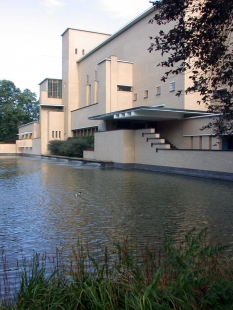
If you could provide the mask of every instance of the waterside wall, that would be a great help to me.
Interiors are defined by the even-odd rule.
[[[146,129],[142,130],[123,130],[104,132],[99,132],[95,133],[95,151],[84,151],[84,158],[114,162],[114,166],[118,168],[133,168],[189,175],[229,180],[233,181],[233,151],[208,150],[192,149],[174,150],[169,148],[170,146],[161,142],[161,144],[155,145],[152,146],[146,135],[142,136]],[[150,133],[150,129],[147,129],[148,133]]]

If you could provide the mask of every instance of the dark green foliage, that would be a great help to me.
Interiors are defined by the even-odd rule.
[[[176,95],[181,95],[182,91],[187,93],[199,92],[203,101],[206,105],[208,112],[215,113],[223,113],[204,128],[213,128],[213,134],[220,136],[223,134],[233,134],[233,111],[232,107],[233,101],[233,51],[232,36],[233,30],[232,26],[233,20],[233,0],[165,0],[161,1],[151,1],[157,10],[155,16],[149,22],[158,24],[161,30],[157,36],[150,38],[154,40],[149,49],[150,52],[159,50],[164,57],[160,64],[158,64],[169,69],[161,79],[163,81],[173,75],[188,73],[193,85],[184,90],[179,90]],[[163,26],[172,21],[171,29],[165,31]],[[217,93],[218,88],[227,88],[225,92]]]
[[[73,157],[77,157],[82,158],[83,156],[83,151],[88,149],[89,148],[93,148],[94,141],[94,137],[92,136],[89,136],[85,137],[77,137],[69,138],[65,141],[55,140],[50,141],[48,145],[48,149],[51,153],[53,155],[64,156]]]
[[[19,94],[18,104],[22,112],[21,121],[21,123],[25,124],[34,121],[38,121],[39,117],[39,102],[36,98],[36,94],[31,92],[29,89],[24,89],[26,90],[21,91],[20,96]]]
[[[203,298],[203,307],[210,308],[214,310],[216,310],[233,309],[233,283],[232,279],[225,279],[219,278],[218,280],[213,282],[209,287],[204,297]]]
[[[36,99],[36,95],[27,89],[22,92],[15,86],[13,82],[6,80],[0,80],[0,142],[14,142],[17,138],[17,133],[18,131],[17,126],[37,120],[39,115],[39,109],[38,102]]]
[[[48,144],[48,149],[51,153],[53,155],[60,155],[60,149],[61,147],[64,143],[64,141],[58,140],[51,140]]]
[[[121,245],[117,244],[111,250],[106,248],[99,248],[97,254],[95,247],[90,251],[90,245],[84,246],[78,242],[77,248],[73,249],[70,265],[64,263],[59,252],[55,259],[50,261],[56,262],[52,269],[47,256],[34,255],[30,268],[24,265],[22,275],[20,290],[16,297],[14,305],[4,307],[0,305],[0,309],[52,309],[81,310],[92,309],[115,310],[119,309],[138,310],[216,310],[233,309],[233,263],[217,256],[229,247],[227,246],[211,246],[205,242],[206,229],[195,234],[195,230],[191,230],[184,237],[178,244],[166,237],[164,249],[147,246],[145,250],[136,251],[137,247],[133,247],[127,240]]]

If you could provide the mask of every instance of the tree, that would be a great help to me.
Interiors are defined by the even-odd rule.
[[[38,101],[36,97],[36,94],[31,92],[29,89],[25,89],[19,96],[18,101],[19,101],[19,105],[22,110],[23,114],[23,118],[22,121],[23,123],[27,123],[38,120],[39,116],[39,106]]]
[[[217,136],[233,134],[233,34],[233,0],[163,0],[162,2],[158,1],[150,2],[156,7],[156,13],[149,23],[156,23],[162,27],[169,22],[173,24],[168,32],[160,31],[159,35],[155,37],[150,37],[153,41],[149,47],[149,51],[160,51],[163,56],[167,55],[166,59],[158,64],[169,69],[161,79],[163,82],[171,75],[176,75],[182,73],[188,73],[193,85],[185,90],[179,90],[176,95],[180,95],[183,91],[187,94],[193,92],[199,92],[204,103],[206,104],[208,112],[221,114],[203,128],[213,128],[213,133]]]
[[[22,124],[30,122],[38,119],[38,102],[36,99],[36,95],[27,89],[22,92],[15,86],[13,82],[6,80],[0,80],[0,142],[14,142],[17,138],[17,127]]]

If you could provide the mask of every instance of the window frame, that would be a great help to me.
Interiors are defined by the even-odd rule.
[[[48,98],[56,98],[61,99],[62,97],[62,80],[54,79],[48,79]]]

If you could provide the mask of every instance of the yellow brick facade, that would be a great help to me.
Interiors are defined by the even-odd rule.
[[[160,30],[159,26],[147,24],[156,12],[151,8],[112,35],[68,28],[62,35],[62,80],[56,80],[46,79],[40,83],[40,124],[19,128],[19,140],[23,139],[22,132],[32,132],[31,136],[25,137],[32,140],[17,142],[17,151],[22,153],[35,154],[48,154],[47,146],[50,140],[56,139],[65,140],[69,137],[75,136],[94,135],[95,147],[94,151],[84,151],[84,157],[90,160],[111,161],[120,164],[142,165],[204,170],[215,170],[221,172],[233,172],[231,166],[232,152],[220,152],[225,144],[213,137],[211,129],[200,131],[202,127],[209,123],[211,115],[207,114],[205,106],[196,102],[200,99],[198,94],[175,96],[177,90],[184,90],[189,86],[190,80],[188,75],[178,75],[162,83],[161,79],[167,69],[157,65],[161,60],[161,54],[154,52],[150,54],[148,50],[150,43],[149,37],[158,35]],[[49,93],[51,83],[57,84],[61,88],[57,96]],[[165,32],[170,25],[163,26]]]

